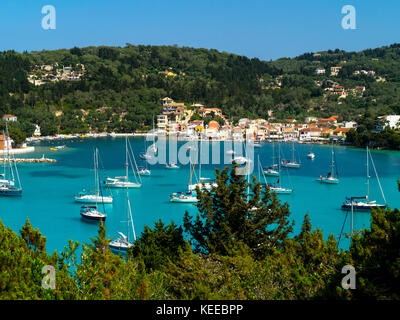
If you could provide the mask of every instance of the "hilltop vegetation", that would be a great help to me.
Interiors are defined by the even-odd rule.
[[[168,96],[186,103],[200,103],[222,109],[224,114],[235,120],[241,117],[259,117],[268,118],[268,111],[272,111],[275,119],[295,118],[301,120],[308,115],[325,117],[338,113],[340,120],[356,120],[369,107],[373,116],[400,113],[400,45],[396,44],[386,47],[365,50],[361,52],[328,51],[317,54],[307,53],[292,59],[284,58],[273,61],[262,61],[215,50],[170,46],[149,46],[128,44],[124,47],[92,47],[18,53],[11,51],[0,53],[0,113],[14,113],[20,121],[12,126],[27,136],[33,134],[34,124],[40,124],[43,135],[93,131],[109,131],[123,132],[143,129],[151,124],[153,116],[161,112],[161,98]],[[28,81],[28,76],[44,65],[63,67],[84,65],[86,71],[77,81],[48,81],[38,87]],[[366,87],[362,95],[350,94],[341,98],[324,90],[336,84],[342,86],[347,90],[360,86]],[[332,66],[342,66],[341,71],[335,76],[329,73]],[[358,70],[373,70],[375,75],[355,74]],[[326,74],[315,74],[315,68],[326,68]]]

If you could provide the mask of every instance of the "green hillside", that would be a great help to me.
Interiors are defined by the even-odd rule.
[[[10,113],[18,116],[18,123],[13,125],[14,132],[19,132],[21,136],[33,134],[34,124],[40,124],[42,135],[94,131],[109,131],[124,132],[143,129],[151,124],[153,116],[161,112],[161,97],[170,96],[175,100],[187,103],[198,103],[222,109],[224,114],[233,120],[243,117],[259,117],[268,118],[267,111],[272,109],[275,119],[295,118],[301,120],[310,115],[321,116],[340,115],[339,120],[355,120],[367,110],[371,117],[386,114],[400,113],[400,45],[396,44],[390,46],[356,52],[345,52],[339,50],[304,54],[295,58],[284,58],[273,61],[266,61],[213,50],[171,46],[136,46],[128,44],[124,47],[92,47],[18,53],[11,51],[0,53],[0,110],[2,114]],[[52,76],[47,77],[43,68],[47,65],[55,71],[64,67],[71,67],[72,72],[82,72],[82,76],[76,81],[51,81]],[[344,98],[325,90],[339,84],[349,91],[358,86],[365,87],[363,94],[349,94]],[[329,73],[332,66],[342,67],[336,77]],[[28,81],[28,77],[41,80],[45,83],[37,86]],[[359,70],[373,71],[375,75],[354,74]],[[326,68],[326,74],[315,74],[315,68]]]

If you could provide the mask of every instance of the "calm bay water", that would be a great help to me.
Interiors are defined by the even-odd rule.
[[[5,225],[18,232],[28,216],[34,228],[39,228],[42,234],[47,237],[47,251],[62,250],[70,239],[84,243],[90,242],[89,238],[97,236],[97,224],[82,221],[79,212],[81,204],[74,202],[74,195],[84,188],[91,190],[94,184],[93,167],[93,147],[99,147],[104,176],[115,176],[124,175],[125,149],[125,138],[98,138],[72,141],[43,142],[36,144],[36,152],[19,156],[28,158],[45,156],[57,159],[58,163],[42,164],[19,164],[18,168],[24,191],[21,198],[0,198],[0,218]],[[306,156],[310,149],[309,145],[296,144],[296,157],[303,163],[300,169],[282,169],[282,186],[294,188],[293,194],[278,196],[281,200],[290,204],[291,219],[295,220],[295,233],[299,232],[305,213],[309,213],[313,227],[319,227],[323,232],[326,239],[331,232],[338,239],[346,214],[340,207],[346,196],[364,196],[366,192],[366,150],[341,147],[335,147],[335,151],[340,183],[336,185],[321,184],[315,180],[330,171],[331,150],[329,146],[313,146],[313,151],[317,157],[310,161]],[[152,171],[151,177],[143,177],[143,186],[139,189],[130,189],[130,196],[136,233],[138,236],[143,230],[145,225],[153,226],[160,218],[165,224],[173,221],[177,224],[181,224],[186,210],[195,215],[197,209],[191,204],[178,204],[169,202],[169,194],[178,191],[185,191],[189,178],[189,164],[175,170],[165,169],[163,165],[158,164],[149,167]],[[400,152],[386,151],[371,151],[387,202],[391,208],[400,208],[400,194],[397,189],[397,181],[400,177]],[[113,189],[114,201],[112,205],[105,205],[107,215],[106,224],[107,232],[110,237],[116,237],[118,231],[126,232],[126,211],[125,190]],[[255,160],[259,156],[264,167],[272,164],[272,144],[264,143],[262,148],[255,148]],[[372,166],[370,166],[370,198],[382,204],[383,200]],[[354,214],[354,229],[361,229],[370,227],[370,213],[358,213]],[[138,156],[144,149],[144,138],[129,138],[139,166],[143,165]],[[202,165],[202,176],[214,178],[214,167],[223,167],[223,165]],[[282,143],[281,151],[287,158],[291,158],[291,144]],[[66,149],[52,152],[49,147],[61,144],[67,145]],[[350,217],[349,215],[343,232],[350,232]],[[341,240],[341,247],[348,247],[348,240]],[[258,178],[257,164],[254,173]],[[276,178],[268,181],[276,183]]]

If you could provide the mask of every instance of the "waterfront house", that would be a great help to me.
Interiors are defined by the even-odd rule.
[[[248,125],[250,121],[248,118],[241,118],[240,120],[239,118],[238,125],[238,126],[242,127],[243,126],[248,126]]]
[[[211,120],[206,128],[205,132],[208,137],[216,137],[218,136],[219,128],[220,127],[218,122],[213,120],[212,121]]]
[[[242,128],[238,126],[237,126],[232,129],[232,139],[235,141],[241,141],[243,138]]]
[[[332,134],[333,136],[342,137],[346,137],[347,133],[352,129],[350,128],[335,128],[337,129],[333,130],[333,134]]]
[[[304,140],[310,140],[321,137],[322,130],[324,129],[320,128],[304,128],[299,130],[299,140],[303,141]]]
[[[231,137],[231,129],[229,125],[224,125],[226,126],[221,127],[219,131],[219,135],[221,139],[227,139]]]
[[[321,137],[324,138],[329,138],[333,133],[333,129],[332,129],[328,127],[323,127],[321,132]]]
[[[166,130],[166,128],[168,124],[168,116],[164,114],[160,114],[162,115],[157,115],[157,128],[161,130]]]
[[[297,138],[298,132],[292,128],[288,128],[290,127],[282,129],[282,134],[283,138],[288,140],[292,140]]]

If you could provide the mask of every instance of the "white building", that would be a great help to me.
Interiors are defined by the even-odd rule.
[[[17,121],[17,117],[13,115],[9,114],[4,114],[6,115],[3,115],[2,119],[5,121],[10,121],[14,122]]]
[[[377,130],[382,130],[386,127],[388,126],[389,127],[392,129],[400,128],[400,115],[386,115],[384,116],[379,117],[377,118],[386,122],[385,125],[379,125],[377,126]]]
[[[357,128],[357,122],[353,121],[344,121],[341,126],[341,127],[348,128]]]

